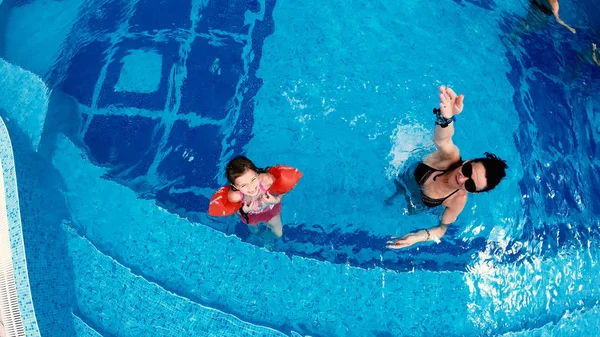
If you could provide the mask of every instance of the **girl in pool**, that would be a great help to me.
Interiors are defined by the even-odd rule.
[[[282,237],[282,223],[280,215],[282,206],[281,202],[283,195],[291,190],[296,184],[302,175],[299,171],[291,167],[281,165],[272,167],[268,169],[258,169],[254,163],[244,156],[238,156],[229,162],[226,167],[226,177],[231,185],[222,188],[212,197],[209,208],[209,214],[215,216],[226,216],[237,213],[245,224],[250,226],[251,231],[256,232],[258,224],[265,223],[277,237]]]

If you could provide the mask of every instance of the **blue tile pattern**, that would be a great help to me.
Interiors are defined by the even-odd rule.
[[[9,234],[11,242],[12,257],[13,261],[14,277],[19,299],[18,300],[21,315],[23,322],[23,326],[28,337],[35,337],[40,336],[31,294],[30,288],[22,229],[14,161],[11,142],[6,126],[0,117],[0,160],[2,164],[6,203],[6,210],[9,223]]]
[[[256,75],[265,39],[273,32],[272,12],[276,1],[190,1],[162,2],[137,0],[129,2],[114,1],[94,4],[79,13],[75,29],[71,31],[64,48],[48,78],[49,85],[58,88],[76,99],[84,108],[79,136],[89,150],[90,160],[109,168],[108,177],[133,189],[145,198],[154,198],[160,204],[185,216],[206,211],[211,192],[225,182],[220,167],[234,155],[240,153],[252,136],[254,97],[263,82]],[[99,36],[90,40],[90,34]]]
[[[590,171],[567,153],[599,154],[593,113],[597,100],[576,100],[595,86],[563,88],[553,55],[554,39],[525,38],[527,48],[514,48],[506,58],[514,65],[509,77],[512,88],[494,76],[511,67],[498,56],[491,62],[472,49],[447,62],[475,76],[463,82],[449,69],[422,74],[446,46],[425,42],[431,32],[452,33],[454,23],[474,24],[484,9],[487,23],[503,18],[493,0],[454,0],[465,6],[444,6],[440,11],[411,0],[373,9],[365,1],[349,2],[344,7],[281,1],[272,16],[273,2],[184,0],[153,5],[163,15],[154,15],[147,0],[101,0],[86,3],[66,44],[50,87],[71,93],[75,112],[84,116],[72,120],[52,98],[42,137],[52,159],[41,158],[18,138],[31,131],[16,119],[5,121],[12,137],[30,282],[40,334],[56,336],[243,335],[266,335],[260,328],[234,329],[253,324],[313,336],[496,335],[556,324],[568,313],[598,308],[598,225],[572,217],[577,208],[599,210],[596,194],[572,194],[574,182],[599,182],[597,178],[555,180]],[[490,102],[477,103],[479,113],[468,114],[470,130],[487,130],[485,138],[456,133],[457,142],[466,153],[480,152],[489,138],[496,149],[511,152],[511,178],[517,182],[519,156],[528,166],[519,192],[502,185],[493,198],[476,198],[477,209],[461,217],[461,226],[453,226],[442,243],[398,252],[384,250],[384,235],[410,231],[418,221],[398,217],[378,200],[370,202],[364,190],[383,191],[392,186],[379,172],[390,163],[381,156],[389,151],[388,135],[398,102],[409,102],[406,130],[419,124],[429,104],[414,87],[429,87],[438,79],[454,79],[481,98],[498,97]],[[306,178],[286,200],[286,221],[292,222],[274,251],[263,250],[199,224],[175,216],[206,209],[207,198],[222,181],[223,163],[248,143],[249,156],[262,165],[278,160],[302,168]],[[493,25],[481,24],[476,34],[460,35],[486,53],[501,50],[501,41],[476,37],[498,35]],[[408,27],[411,19],[427,18],[406,36],[427,32],[417,44],[390,37],[389,31],[404,34],[397,17]],[[516,308],[509,299],[543,292],[555,294],[546,303],[525,300]],[[503,111],[513,88],[519,116]],[[63,132],[51,144],[47,126],[60,123]],[[348,157],[360,162],[342,175],[330,168],[348,168]],[[467,19],[440,25],[453,11]],[[277,31],[267,42],[263,58],[261,46],[274,27],[277,18]],[[356,111],[367,112],[352,122],[343,117]],[[508,134],[519,129],[516,149]],[[533,48],[542,61],[522,53]],[[569,117],[585,111],[591,120]],[[254,75],[259,63],[265,84]],[[60,121],[73,122],[70,134]],[[495,229],[513,231],[498,238]],[[524,203],[526,212],[510,217]],[[574,56],[565,56],[563,64],[572,63]],[[411,134],[400,132],[403,143]],[[327,185],[329,193],[315,194]],[[428,324],[434,317],[440,324]]]

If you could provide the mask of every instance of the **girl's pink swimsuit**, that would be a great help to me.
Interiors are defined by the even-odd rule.
[[[262,222],[268,222],[273,218],[281,213],[282,202],[275,204],[267,204],[258,199],[258,208],[247,213],[248,219],[248,223],[242,214],[238,213],[243,222],[244,222],[250,225],[256,225]],[[244,203],[250,203],[252,200],[247,200],[245,195],[241,191],[239,192]],[[267,191],[259,181],[259,186],[263,193]]]

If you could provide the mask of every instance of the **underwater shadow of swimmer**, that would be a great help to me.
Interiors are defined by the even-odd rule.
[[[529,35],[541,32],[545,28],[550,24],[553,13],[551,9],[536,1],[533,0],[529,2],[529,6],[527,9],[527,15],[523,18],[518,19],[516,16],[511,16],[503,15],[504,17],[503,24],[501,24],[502,30],[507,33],[502,39],[504,43],[507,47],[513,47],[521,42],[523,37]]]
[[[414,173],[419,163],[423,161],[426,157],[435,150],[423,148],[412,153],[395,178],[393,182],[395,186],[396,190],[393,194],[384,200],[384,204],[388,206],[393,205],[395,201],[399,196],[403,196],[405,202],[404,207],[405,215],[413,215],[423,213],[427,213],[441,215],[439,210],[426,207],[421,200],[421,188],[418,184],[416,179]]]

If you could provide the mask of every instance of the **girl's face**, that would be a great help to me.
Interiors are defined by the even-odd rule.
[[[235,179],[235,185],[234,183],[235,188],[242,192],[245,196],[246,195],[253,197],[258,195],[260,191],[259,186],[259,177],[258,173],[250,169],[246,169],[246,171],[242,175]]]

